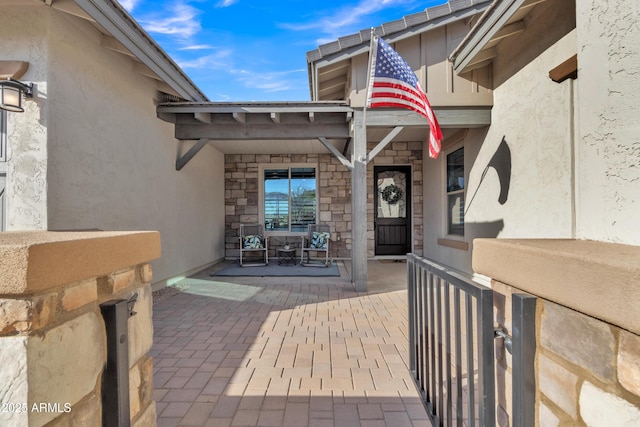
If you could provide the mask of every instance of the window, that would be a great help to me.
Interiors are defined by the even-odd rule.
[[[447,201],[447,234],[464,236],[464,209],[465,205],[464,194],[464,146],[448,154],[446,159],[447,163],[446,175],[447,179],[446,195]]]
[[[309,224],[316,223],[317,201],[316,192],[316,167],[270,167],[264,169],[263,177],[264,181],[263,216],[266,231],[298,232],[306,232]]]

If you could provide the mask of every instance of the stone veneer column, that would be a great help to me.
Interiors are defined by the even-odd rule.
[[[640,426],[640,286],[640,247],[603,242],[565,239],[474,239],[473,270],[492,278],[491,286],[494,291],[495,322],[508,333],[513,334],[510,302],[512,293],[527,293],[537,296],[535,384],[536,388],[536,425],[545,426],[571,425],[576,426]],[[512,358],[498,345],[496,370],[497,414],[498,425],[512,425]]]
[[[101,380],[107,356],[105,326],[100,311],[100,304],[111,299],[127,299],[137,292],[136,315],[129,319],[129,352],[130,410],[133,427],[155,425],[155,405],[152,399],[152,360],[147,354],[153,342],[152,320],[151,269],[147,262],[160,256],[160,240],[158,232],[35,232],[0,232],[0,425],[24,426],[31,425],[102,425]]]

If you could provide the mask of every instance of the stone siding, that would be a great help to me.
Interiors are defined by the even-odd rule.
[[[611,425],[622,426],[640,425],[640,336],[619,327],[542,298],[538,298],[536,321],[536,425],[554,427],[564,425],[589,426]],[[522,291],[494,280],[491,285],[495,292],[494,304],[495,316],[499,325],[512,334],[511,310],[510,303],[512,293]],[[497,400],[498,426],[512,426],[511,381],[497,381]],[[496,340],[497,378],[511,378],[512,366],[511,355],[502,350],[502,340]]]
[[[128,319],[130,415],[132,426],[155,426],[155,405],[153,401],[152,360],[148,355],[153,341],[152,315],[151,268],[147,262],[139,263],[141,259],[151,260],[159,255],[159,236],[155,233],[120,233],[77,233],[78,239],[74,239],[74,233],[17,233],[4,233],[0,251],[4,255],[0,261],[0,270],[11,273],[14,267],[23,271],[22,276],[16,272],[13,276],[22,278],[0,283],[0,394],[3,409],[0,413],[0,425],[24,426],[31,425],[65,426],[102,424],[102,377],[107,357],[105,324],[99,306],[110,300],[129,299],[136,293],[138,297],[134,309],[137,314]],[[57,264],[44,265],[52,271],[50,277],[33,275],[55,252],[64,260]],[[105,265],[122,263],[126,264],[111,273],[102,273]],[[81,252],[85,248],[82,266],[72,254]],[[98,274],[86,278],[88,267],[94,268]],[[57,283],[59,277],[68,277],[69,283]],[[126,267],[127,259],[133,264]],[[131,243],[123,248],[122,243]]]
[[[313,164],[317,166],[318,194],[318,222],[330,224],[332,232],[332,240],[330,246],[330,258],[351,258],[351,172],[331,154],[295,154],[291,155],[237,154],[227,154],[225,158],[225,239],[226,257],[231,259],[239,257],[239,229],[241,224],[259,223],[259,210],[260,166],[272,164]],[[422,213],[422,142],[391,142],[367,165],[367,185],[369,193],[367,198],[368,238],[367,251],[369,258],[374,256],[374,237],[373,220],[374,210],[373,187],[373,165],[408,165],[412,167],[413,228],[414,252],[419,254],[423,252]],[[300,244],[301,240],[299,236],[278,236],[270,239],[270,257],[275,255],[275,248],[286,243]],[[376,143],[368,143],[369,151],[375,147]]]

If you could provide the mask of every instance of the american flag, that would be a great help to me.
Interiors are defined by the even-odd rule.
[[[371,52],[371,69],[367,98],[367,108],[388,107],[403,108],[412,110],[424,116],[428,120],[430,128],[429,145],[429,154],[431,158],[437,158],[441,147],[442,133],[435,115],[422,88],[419,83],[417,77],[411,68],[398,53],[394,50],[383,40],[374,35]]]

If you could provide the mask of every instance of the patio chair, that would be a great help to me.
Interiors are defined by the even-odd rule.
[[[302,237],[301,252],[301,265],[306,266],[314,266],[327,267],[330,265],[329,256],[330,240],[331,236],[330,227],[328,224],[310,224],[308,227],[308,235]],[[310,252],[320,253],[324,252],[324,263],[311,262]],[[307,259],[305,262],[305,252],[307,255]]]
[[[264,233],[262,224],[241,224],[239,237],[240,241],[240,264],[242,267],[257,266],[264,266],[268,264],[268,240]],[[248,255],[255,255],[260,256],[262,262],[247,262],[243,259]]]

